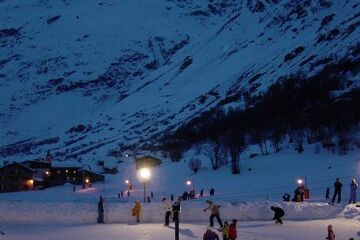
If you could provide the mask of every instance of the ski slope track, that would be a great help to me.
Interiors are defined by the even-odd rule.
[[[360,2],[356,0],[242,0],[215,1],[197,0],[184,1],[174,0],[126,0],[78,1],[36,0],[0,0],[0,130],[0,158],[13,160],[38,157],[49,150],[58,158],[80,157],[84,159],[95,159],[122,145],[153,143],[165,130],[174,129],[202,112],[221,105],[222,100],[246,92],[254,94],[264,91],[281,77],[300,72],[310,76],[315,74],[327,64],[343,58],[357,58],[349,52],[360,43]],[[353,82],[349,89],[359,87],[359,75],[348,73]],[[242,98],[226,104],[242,106]]]

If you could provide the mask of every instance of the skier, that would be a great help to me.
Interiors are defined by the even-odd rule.
[[[326,189],[326,193],[325,197],[328,202],[330,199],[330,189],[328,186]]]
[[[154,197],[154,194],[151,190],[151,199],[155,198]]]
[[[237,220],[235,219],[233,219],[232,222],[229,227],[229,240],[235,240],[237,237]]]
[[[98,204],[98,218],[97,223],[104,223],[104,213],[103,198],[104,197],[100,196]]]
[[[222,228],[221,229],[223,240],[228,240],[229,238],[229,225],[227,221],[225,221]]]
[[[335,235],[332,228],[332,225],[328,225],[327,229],[328,231],[328,237],[327,235],[326,239],[331,240],[335,240]]]
[[[214,188],[211,188],[209,194],[210,192],[210,196],[214,196],[215,191]]]
[[[164,226],[169,226],[169,221],[171,213],[171,209],[172,209],[169,202],[167,201],[166,197],[162,197],[162,202],[165,212],[165,221]]]
[[[219,240],[219,236],[213,231],[210,229],[206,229],[208,230],[204,233],[203,238],[203,240]]]
[[[358,185],[355,179],[352,179],[352,181],[350,185],[350,195],[349,204],[352,203],[354,203],[355,205],[356,199],[357,189]]]
[[[150,203],[151,201],[150,197],[148,195],[147,197],[147,202]]]
[[[281,224],[283,223],[281,219],[281,216],[282,218],[285,214],[283,209],[279,207],[271,206],[271,210],[274,211],[274,215],[273,220],[276,220],[275,223],[279,223]]]
[[[132,208],[132,215],[135,216],[136,216],[136,220],[139,224],[140,220],[140,215],[141,209],[141,205],[139,200],[136,200],[134,208]]]
[[[210,227],[213,227],[213,220],[215,216],[217,220],[221,228],[222,228],[223,225],[221,219],[220,220],[220,215],[219,208],[220,206],[214,203],[210,200],[206,200],[209,206],[202,211],[207,212],[205,211],[209,209],[211,210],[211,214],[209,219],[210,221]]]
[[[335,189],[334,194],[332,200],[332,202],[330,203],[334,204],[336,196],[338,196],[338,200],[337,203],[340,203],[341,199],[341,192],[342,184],[339,180],[339,178],[336,178],[336,180],[334,184]]]

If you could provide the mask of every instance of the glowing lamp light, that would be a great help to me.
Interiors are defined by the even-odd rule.
[[[191,185],[191,181],[189,179],[186,183],[187,185]]]
[[[49,171],[45,171],[46,176],[47,175],[50,175],[50,172]]]
[[[140,179],[144,182],[146,182],[150,180],[151,174],[150,170],[147,168],[143,168],[139,170],[139,175]]]
[[[125,183],[128,184],[131,182],[129,180],[125,180]]]
[[[30,179],[32,180],[29,180],[30,185],[33,185],[34,181],[35,180]]]
[[[300,186],[301,185],[303,184],[303,180],[302,179],[298,179],[297,182]]]
[[[86,183],[89,183],[90,181],[87,177],[85,180]]]

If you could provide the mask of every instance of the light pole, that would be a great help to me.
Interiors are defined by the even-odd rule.
[[[146,185],[149,181],[150,180],[151,174],[150,170],[147,168],[143,168],[138,171],[138,174],[141,181],[142,183],[143,181],[144,187],[144,202],[146,202]]]

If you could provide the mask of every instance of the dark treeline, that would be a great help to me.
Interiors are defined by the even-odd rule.
[[[242,109],[231,109],[226,112],[221,109],[216,109],[206,112],[187,123],[175,131],[164,136],[163,147],[170,153],[170,157],[175,161],[180,159],[183,151],[193,146],[208,145],[207,152],[214,170],[223,164],[231,163],[232,173],[240,173],[239,161],[241,152],[245,149],[248,144],[256,144],[263,155],[268,154],[270,146],[274,152],[280,151],[284,143],[291,143],[300,154],[304,149],[304,142],[311,143],[320,142],[323,147],[332,151],[344,154],[354,145],[360,146],[360,142],[355,134],[359,130],[360,110],[360,89],[351,87],[354,82],[350,79],[359,72],[359,59],[351,60],[346,59],[327,66],[313,77],[306,77],[301,74],[290,76],[279,80],[264,93],[253,97],[248,94],[243,94],[246,107]]]

